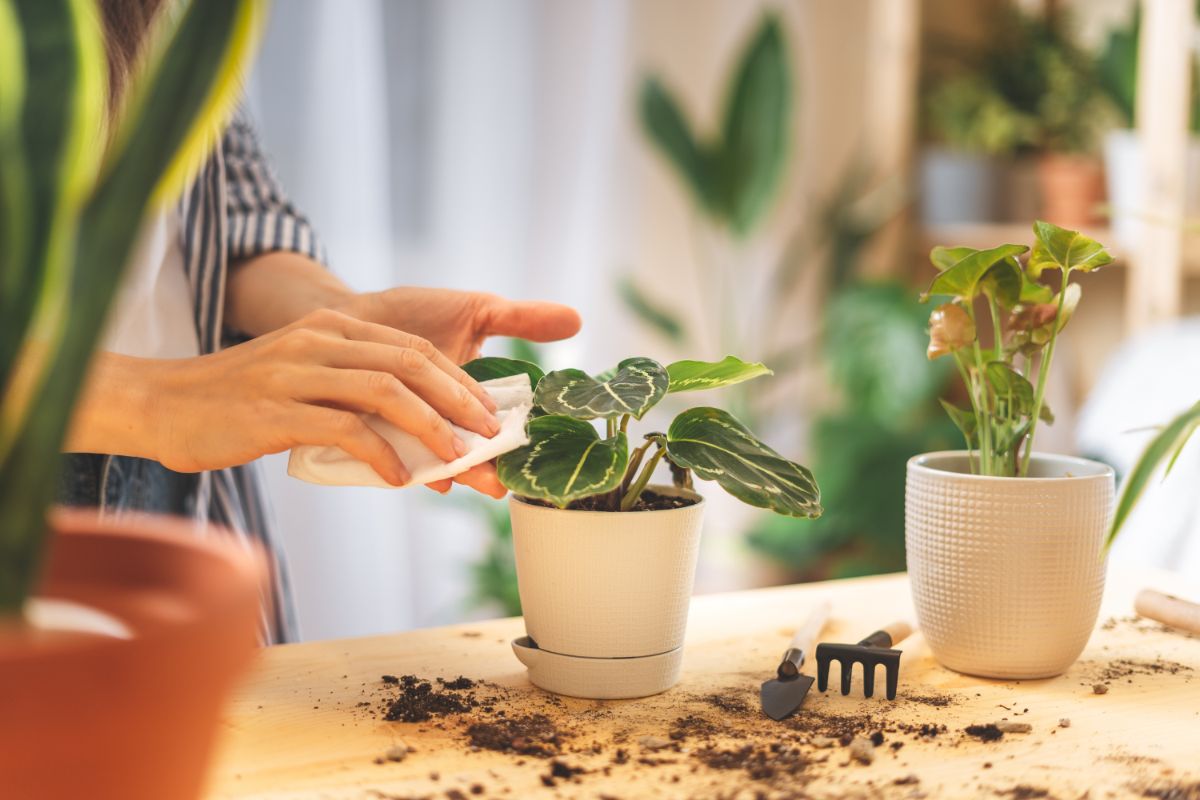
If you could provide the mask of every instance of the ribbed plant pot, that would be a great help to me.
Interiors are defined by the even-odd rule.
[[[665,690],[677,682],[700,540],[704,505],[698,494],[655,485],[654,492],[696,499],[695,504],[675,509],[628,512],[560,510],[530,503],[514,496],[510,502],[516,568],[527,636],[514,642],[514,653],[528,667],[532,683],[554,693],[597,699],[648,696]]]
[[[1103,593],[1106,568],[1102,545],[1113,514],[1114,474],[1110,466],[1079,458],[1034,453],[1027,478],[1009,478],[972,475],[965,450],[919,454],[908,462],[905,505],[907,566],[920,627],[936,659],[948,668],[971,675],[1003,679],[1035,679],[1060,675],[1078,658],[1093,631]]]

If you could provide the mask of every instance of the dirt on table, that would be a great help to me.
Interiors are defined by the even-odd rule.
[[[552,720],[541,714],[533,714],[524,716],[470,724],[466,732],[471,745],[484,749],[538,757],[550,757],[558,754],[562,747],[562,736]]]
[[[430,682],[411,675],[400,677],[385,675],[381,677],[385,685],[398,687],[400,694],[384,698],[383,717],[386,721],[422,722],[438,716],[464,713],[478,706],[474,695],[458,690],[475,684],[463,677],[452,683],[459,684],[459,689],[451,688],[451,684],[442,683],[444,691],[436,691]],[[459,681],[466,681],[465,685]]]

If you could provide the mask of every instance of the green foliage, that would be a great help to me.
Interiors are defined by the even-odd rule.
[[[728,356],[719,362],[709,362],[689,360],[681,360],[668,365],[667,370],[669,378],[668,393],[704,390],[733,385],[762,376],[774,374],[762,363],[747,363],[733,356]]]
[[[778,186],[786,163],[791,109],[791,84],[785,43],[778,17],[768,14],[741,54],[726,95],[719,132],[708,136],[695,132],[677,101],[657,77],[648,77],[642,84],[639,100],[639,116],[646,135],[675,169],[702,210],[737,236],[746,236],[761,221]]]
[[[1036,241],[1024,267],[1016,257],[1030,249],[1021,245],[1004,245],[979,252],[968,248],[934,248],[930,260],[940,271],[928,292],[953,296],[952,302],[939,307],[931,318],[929,359],[951,355],[961,374],[973,408],[969,413],[944,402],[947,413],[964,436],[969,451],[978,451],[971,460],[973,471],[989,476],[1023,476],[1027,473],[1037,422],[1054,420],[1043,399],[1057,339],[1079,303],[1081,288],[1068,282],[1072,272],[1090,272],[1113,261],[1101,244],[1079,233],[1038,220],[1033,226]],[[992,348],[985,350],[977,337],[976,300],[982,296],[987,302],[993,335]],[[1058,269],[1061,276],[1061,289],[1047,301],[1050,289],[1037,282],[1045,269]],[[1028,379],[1037,365],[1037,387]]]
[[[634,507],[660,460],[667,457],[679,486],[691,486],[691,470],[703,479],[712,479],[744,502],[793,516],[814,517],[820,515],[819,491],[808,470],[773,451],[727,412],[704,407],[681,413],[666,433],[646,433],[645,442],[630,454],[626,430],[631,419],[639,419],[666,394],[669,370],[648,358],[632,358],[622,361],[611,375],[596,379],[577,369],[551,371],[535,386],[534,402],[549,414],[531,419],[527,426],[530,443],[499,458],[496,466],[501,483],[518,495],[547,501],[561,508],[588,499],[590,508],[628,511]],[[763,365],[745,363],[731,357],[719,362],[678,362],[671,367],[688,388],[727,386],[768,372]],[[481,359],[466,365],[471,373],[489,374],[504,367]],[[592,421],[604,418],[607,435],[602,438]]]
[[[4,385],[0,419],[0,614],[18,611],[35,580],[45,532],[45,512],[54,495],[62,441],[91,353],[146,212],[155,205],[170,202],[230,109],[261,22],[264,5],[247,0],[210,0],[186,5],[162,29],[170,41],[155,43],[147,70],[135,76],[124,111],[108,124],[107,66],[98,12],[89,0],[0,0],[0,39],[6,68],[0,76],[0,223],[0,385]]]
[[[1180,453],[1200,426],[1200,401],[1170,422],[1151,440],[1123,484],[1112,523],[1106,541],[1106,549],[1112,545],[1131,512],[1136,505],[1152,476],[1166,463],[1164,475],[1169,474]]]
[[[678,316],[644,293],[633,279],[628,277],[620,281],[618,289],[621,298],[629,310],[641,321],[673,344],[682,344],[686,337],[685,326]]]
[[[931,132],[948,147],[966,152],[994,155],[1008,155],[1035,142],[1037,133],[1037,119],[1014,108],[1002,94],[978,75],[961,75],[948,80],[936,87],[928,96],[925,107],[926,123]]]
[[[528,374],[531,387],[537,385],[544,375],[544,371],[538,365],[522,359],[495,357],[490,357],[485,359],[477,359],[463,366],[468,375],[477,381],[484,381],[508,377],[519,374]]]
[[[471,504],[486,522],[489,535],[482,558],[470,566],[475,590],[470,602],[477,607],[495,607],[505,616],[518,616],[522,613],[512,545],[511,518],[505,506],[483,500]]]
[[[1096,58],[1096,71],[1099,87],[1109,99],[1125,127],[1133,127],[1135,121],[1138,58],[1141,24],[1141,5],[1136,3],[1127,22],[1110,30],[1104,45]],[[1190,127],[1193,132],[1200,132],[1200,60],[1193,58],[1190,109]]]

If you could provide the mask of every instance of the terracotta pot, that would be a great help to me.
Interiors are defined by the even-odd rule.
[[[1105,583],[1106,561],[1102,556],[1104,538],[1112,518],[1114,501],[1114,471],[1107,465],[1078,458],[1034,453],[1027,478],[970,475],[966,452],[950,451],[918,455],[908,462],[906,490],[906,556],[913,597],[921,630],[936,659],[948,668],[968,674],[998,679],[1035,679],[1060,675],[1078,658],[1094,629]]]
[[[697,494],[654,485],[656,493],[683,495],[697,501],[692,505],[670,510],[619,512],[561,510],[531,504],[514,497],[510,499],[516,569],[528,637],[513,644],[517,657],[529,667],[532,683],[553,692],[597,699],[642,696],[662,692],[678,680],[705,505]]]
[[[0,795],[24,800],[82,798],[93,800],[187,800],[200,794],[223,700],[256,651],[260,588],[267,572],[262,555],[240,543],[211,534],[199,540],[193,523],[144,515],[105,520],[88,511],[57,511],[51,516],[52,535],[39,596],[75,601],[116,617],[133,632],[129,639],[80,632],[48,631],[10,624],[0,630]]]
[[[1101,161],[1091,156],[1056,153],[1043,154],[1038,163],[1038,177],[1041,189],[1042,200],[1040,217],[1061,227],[1078,228],[1094,224],[1099,220],[1098,207],[1104,202],[1105,188]]]

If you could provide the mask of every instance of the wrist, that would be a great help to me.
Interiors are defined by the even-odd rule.
[[[107,352],[99,352],[94,356],[83,390],[76,405],[64,445],[64,451],[123,455],[158,460],[156,410],[161,403],[162,393],[156,386],[159,367],[170,362],[126,356]]]

